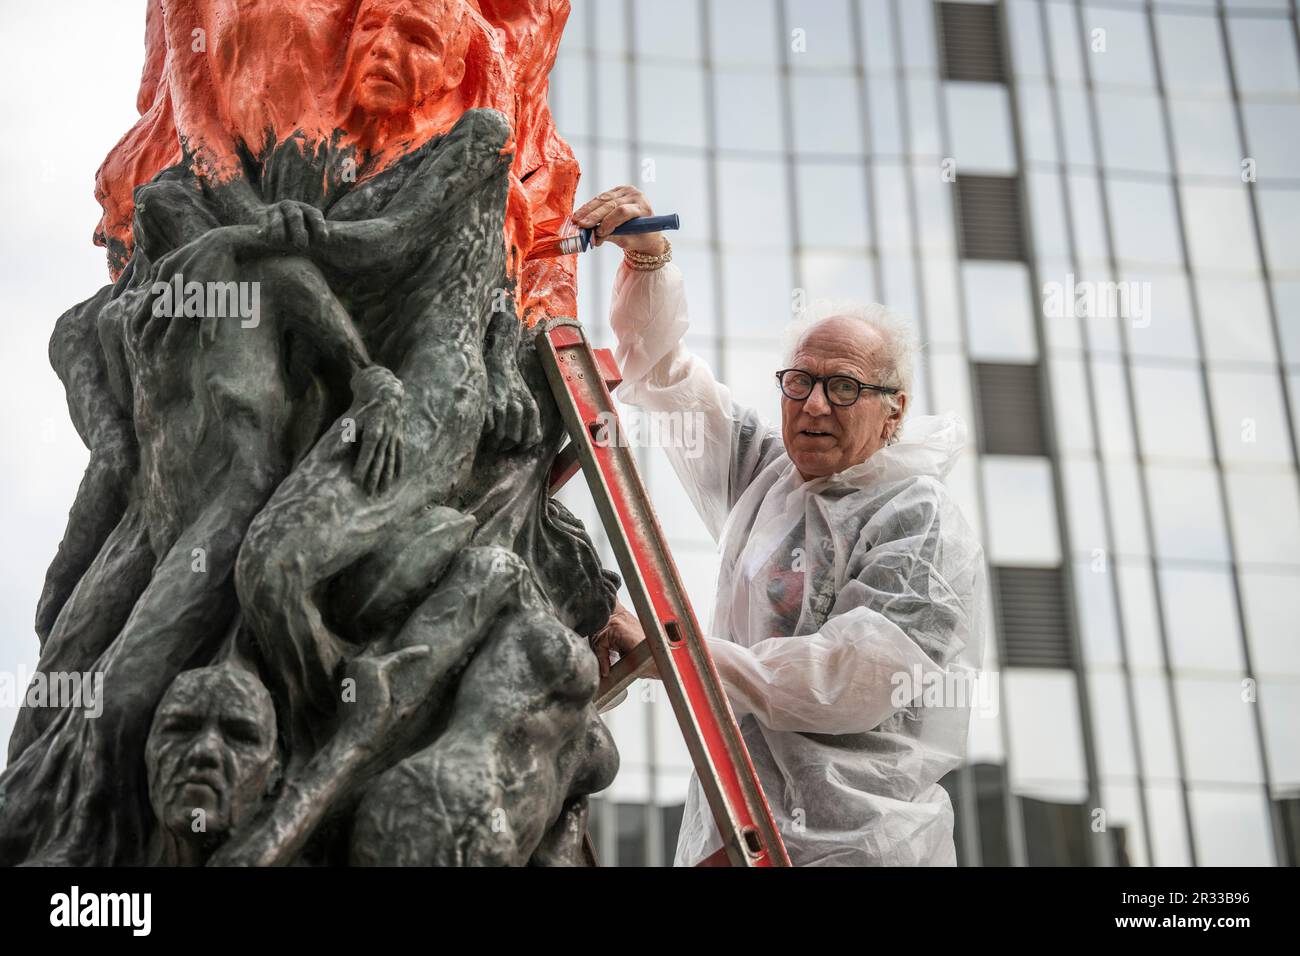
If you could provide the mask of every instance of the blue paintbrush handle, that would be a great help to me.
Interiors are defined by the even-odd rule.
[[[676,230],[680,228],[679,216],[675,214],[633,218],[613,229],[612,235],[628,235],[652,233],[670,230]],[[582,239],[582,247],[584,251],[589,247],[592,236],[593,230],[589,228],[582,228],[580,232]]]
[[[642,234],[672,230],[677,230],[680,226],[678,214],[669,214],[646,217],[640,217],[629,220],[613,230],[613,235],[623,235]]]

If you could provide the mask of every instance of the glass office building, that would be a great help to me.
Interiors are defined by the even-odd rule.
[[[984,540],[990,566],[989,686],[997,694],[973,716],[968,765],[944,781],[953,797],[962,864],[1168,865],[1295,864],[1300,823],[1300,430],[1300,34],[1295,0],[1005,0],[1001,3],[855,0],[575,0],[550,91],[556,119],[583,164],[582,198],[623,181],[640,184],[660,211],[682,215],[673,250],[687,280],[692,321],[688,343],[743,400],[776,418],[782,331],[803,298],[878,299],[913,318],[923,344],[913,408],[918,412],[956,410],[971,423],[970,449],[948,483]],[[670,864],[690,765],[663,692],[647,683],[608,716],[624,758],[618,782],[596,802],[591,830],[605,864]],[[703,622],[710,616],[718,555],[660,451],[642,451],[645,475]],[[582,259],[580,311],[599,343],[618,254],[606,250]],[[593,526],[579,488],[565,493]]]

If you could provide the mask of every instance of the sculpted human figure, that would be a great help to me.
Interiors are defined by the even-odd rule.
[[[72,710],[22,710],[0,782],[0,862],[137,863],[149,859],[156,803],[143,756],[156,704],[184,671],[210,662],[223,644],[251,634],[274,702],[287,768],[301,788],[322,798],[305,816],[293,801],[271,801],[270,823],[225,850],[230,862],[294,859],[327,814],[382,804],[402,778],[374,776],[423,753],[422,788],[457,761],[436,748],[443,732],[483,747],[476,759],[541,762],[546,773],[516,797],[463,787],[460,806],[515,806],[523,829],[509,859],[525,863],[531,845],[551,861],[571,857],[587,794],[606,785],[616,757],[593,710],[582,639],[607,620],[613,593],[580,526],[543,493],[559,430],[539,445],[541,416],[519,366],[521,342],[505,220],[513,195],[511,120],[493,109],[472,108],[467,76],[506,75],[490,28],[464,0],[361,0],[351,21],[332,118],[345,124],[357,181],[336,175],[340,152],[283,141],[257,155],[243,128],[208,140],[238,157],[245,173],[222,180],[219,164],[184,160],[135,191],[132,256],[118,281],[61,320],[61,375],[81,395],[73,416],[92,450],[92,466],[42,602],[43,669],[65,661],[105,673],[106,706],[98,721]],[[159,308],[159,288],[172,282],[244,283],[260,290],[257,316],[190,320]],[[220,7],[253,17],[244,0],[163,0],[169,33]],[[455,608],[493,588],[454,629],[432,625],[412,608]],[[413,561],[409,551],[428,548],[431,514],[459,531]],[[531,718],[517,708],[534,706],[532,757],[520,753],[511,734]],[[462,678],[476,685],[480,710],[453,703],[447,692]],[[524,686],[514,685],[466,662],[486,653]],[[356,706],[340,712],[340,681],[348,677],[359,690]],[[88,507],[99,497],[125,504],[117,521]],[[194,78],[197,60],[172,77],[172,99]],[[322,120],[317,96],[292,109]],[[224,61],[207,66],[229,80],[240,72]],[[385,574],[407,582],[398,601]],[[194,854],[177,844],[166,853],[193,861]]]
[[[159,825],[155,839],[154,862],[175,865],[200,865],[251,817],[279,771],[274,707],[266,689],[252,673],[230,663],[184,671],[173,682],[155,712],[146,748],[149,799]]]
[[[421,147],[389,171],[362,185],[332,207],[319,241],[311,239],[304,253],[327,270],[349,270],[340,285],[376,361],[392,369],[400,383],[391,387],[379,440],[363,440],[360,455],[336,433],[328,433],[284,482],[250,528],[239,559],[236,581],[242,606],[288,714],[286,730],[295,742],[320,743],[314,736],[327,724],[338,700],[338,668],[351,652],[347,642],[322,617],[317,590],[375,548],[395,525],[430,503],[443,503],[470,474],[485,422],[489,380],[482,346],[495,310],[517,325],[509,293],[503,230],[509,180],[509,123],[496,111],[470,110],[448,134]],[[388,135],[403,135],[412,97],[437,101],[455,87],[473,23],[460,0],[366,0],[348,56],[351,96],[368,117],[376,152]],[[440,38],[441,57],[390,57],[393,33],[418,31]],[[382,459],[382,487],[354,481],[354,469]],[[527,393],[516,370],[506,382]],[[398,452],[387,436],[401,435]]]

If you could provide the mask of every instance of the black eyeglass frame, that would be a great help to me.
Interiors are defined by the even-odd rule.
[[[864,383],[852,376],[844,374],[839,374],[824,376],[816,376],[806,370],[797,368],[788,368],[776,371],[777,384],[783,395],[793,401],[805,401],[810,398],[819,383],[822,384],[824,394],[828,403],[837,407],[850,407],[859,401],[863,391],[874,391],[888,395],[898,394],[899,388]],[[857,395],[848,403],[838,402],[831,398],[829,383],[831,379],[841,379],[850,381],[857,385],[858,389]],[[783,381],[786,373],[797,372],[812,379],[808,394],[800,398],[791,395],[787,392]]]

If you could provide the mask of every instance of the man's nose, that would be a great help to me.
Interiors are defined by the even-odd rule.
[[[370,52],[371,57],[382,60],[394,60],[396,55],[395,40],[392,30],[386,26],[379,30],[371,43]]]
[[[221,762],[220,757],[222,741],[217,730],[213,728],[204,731],[197,736],[192,744],[189,756],[189,763],[196,768],[205,769],[219,767]]]
[[[808,397],[804,402],[804,409],[808,414],[818,416],[830,414],[831,406],[826,397],[825,382],[816,382],[813,387]]]

